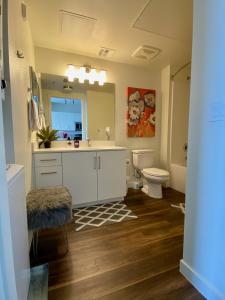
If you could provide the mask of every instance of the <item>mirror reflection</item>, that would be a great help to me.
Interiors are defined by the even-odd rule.
[[[30,65],[29,69],[30,75],[30,84],[31,88],[32,96],[35,102],[39,105],[40,97],[40,90],[38,81],[37,76],[32,67]]]
[[[99,86],[97,83],[92,85],[87,82],[83,84],[76,82],[71,83],[65,78],[66,77],[42,73],[41,76],[42,97],[43,109],[45,114],[46,124],[52,128],[58,130],[59,141],[60,140],[76,139],[81,140],[89,139],[94,140],[115,140],[115,86],[111,83],[107,83],[103,86]]]

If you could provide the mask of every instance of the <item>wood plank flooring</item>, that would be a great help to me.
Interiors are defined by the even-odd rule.
[[[99,228],[88,229],[80,232],[75,232],[73,224],[69,225],[69,253],[64,257],[65,246],[62,234],[59,230],[49,230],[41,233],[39,240],[39,256],[38,260],[31,259],[33,265],[49,261],[49,300],[87,300],[91,299],[112,300],[132,300],[171,299],[175,300],[192,299],[196,300],[204,299],[179,272],[179,261],[182,257],[183,227],[184,215],[178,210],[171,208],[170,204],[184,202],[184,195],[171,189],[165,189],[163,200],[153,200],[140,191],[129,190],[126,203],[139,218],[120,223],[103,226]]]

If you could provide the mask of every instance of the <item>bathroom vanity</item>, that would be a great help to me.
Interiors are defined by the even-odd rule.
[[[85,84],[80,84],[74,81],[73,90],[68,93],[61,87],[65,85],[64,76],[41,73],[42,106],[38,108],[44,111],[46,124],[57,131],[58,140],[52,143],[53,147],[49,149],[43,149],[35,148],[33,152],[33,185],[37,188],[52,186],[63,186],[67,187],[72,195],[74,206],[82,206],[92,203],[98,203],[114,201],[123,199],[126,193],[126,149],[124,148],[115,146],[115,87],[114,83],[106,83],[102,86]],[[69,142],[75,140],[79,141],[80,148],[74,148]],[[88,139],[92,143],[87,143]]]
[[[34,150],[33,156],[34,160],[35,186],[38,188],[50,186],[58,186],[63,185],[69,189],[73,199],[73,206],[81,206],[92,203],[98,203],[123,200],[123,199],[126,194],[126,166],[125,162],[126,152],[126,148],[114,146],[108,146],[106,147],[97,147],[63,148],[39,149]]]

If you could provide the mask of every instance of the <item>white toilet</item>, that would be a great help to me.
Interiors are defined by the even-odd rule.
[[[153,198],[160,199],[162,198],[162,184],[168,181],[169,179],[169,173],[168,171],[156,168],[152,168],[154,160],[154,150],[146,149],[142,149],[144,150],[134,150],[132,151],[133,157],[133,162],[134,168],[138,171],[136,172],[142,173],[144,179],[142,191],[148,195]]]

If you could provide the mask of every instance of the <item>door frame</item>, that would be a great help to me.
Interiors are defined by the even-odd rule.
[[[12,243],[11,229],[10,214],[8,196],[8,189],[6,171],[5,143],[4,135],[3,122],[2,102],[4,97],[4,94],[0,88],[0,189],[1,193],[0,198],[0,299],[4,300],[11,299],[18,300],[17,293],[14,266]],[[7,0],[0,0],[1,13],[0,16],[0,49],[1,53],[0,62],[0,79],[2,80],[3,57],[2,56],[3,43],[2,34],[3,17],[2,16],[3,12],[2,5],[4,5],[4,14],[7,7]]]
[[[9,299],[17,299],[16,281],[15,280],[14,263],[12,245],[11,226],[10,217],[10,213],[8,197],[8,190],[6,174],[5,144],[4,143],[3,119],[2,108],[2,94],[1,92],[0,109],[0,189],[1,193],[0,200],[0,250],[1,248],[0,263],[0,298],[4,300]]]

